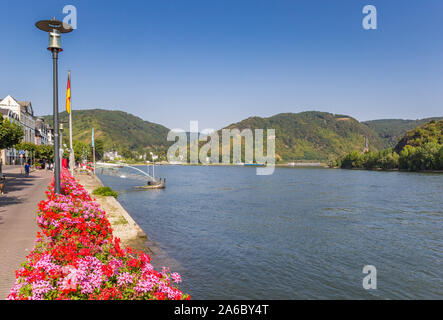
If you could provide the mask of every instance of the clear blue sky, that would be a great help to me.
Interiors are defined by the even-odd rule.
[[[419,118],[443,115],[443,1],[439,0],[338,0],[334,1],[318,0],[264,1],[260,0],[102,1],[7,1],[1,3],[0,97],[10,94],[21,100],[31,100],[38,115],[52,113],[52,72],[50,54],[46,49],[48,36],[34,27],[35,21],[54,17],[63,20],[63,5],[72,4],[77,7],[78,29],[62,38],[63,51],[60,56],[60,109],[64,111],[64,104],[67,70],[72,69],[72,104],[74,109],[99,108],[123,110],[170,128],[188,128],[190,120],[198,120],[201,128],[218,128],[254,115],[268,116],[283,112],[314,110],[351,115],[361,121],[382,118]],[[376,5],[378,12],[378,30],[362,29],[362,7],[367,4]]]

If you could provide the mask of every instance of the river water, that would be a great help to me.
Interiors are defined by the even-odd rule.
[[[157,269],[166,264],[181,274],[183,282],[179,287],[194,299],[443,299],[443,175],[439,174],[322,169],[277,168],[271,176],[256,176],[254,167],[220,166],[156,166],[156,176],[167,177],[167,188],[163,190],[140,191],[132,188],[143,183],[139,181],[100,175],[102,182],[119,192],[118,200],[149,236],[149,246],[153,248],[153,262]],[[366,275],[362,272],[364,265],[373,265],[376,269],[377,289],[364,289],[362,283]]]

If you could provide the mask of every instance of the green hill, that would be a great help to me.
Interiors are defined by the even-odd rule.
[[[375,131],[385,142],[385,148],[389,148],[395,146],[399,140],[406,132],[433,120],[439,120],[443,119],[443,117],[436,117],[432,118],[429,118],[417,120],[390,119],[385,119],[368,121],[362,122]]]
[[[370,151],[376,151],[395,146],[399,139],[409,130],[433,119],[413,120],[402,120],[394,119],[359,122],[350,116],[333,114],[324,112],[309,111],[298,113],[283,113],[266,118],[252,117],[230,125],[225,128],[237,128],[241,130],[245,128],[256,129],[274,128],[276,132],[276,148],[277,160],[289,161],[296,160],[324,160],[339,158],[353,150],[363,151],[365,144],[365,137],[368,138]],[[95,127],[95,140],[103,140],[104,151],[112,149],[119,151],[140,151],[151,149],[164,153],[172,143],[166,140],[169,129],[161,125],[146,121],[140,118],[125,112],[97,109],[73,110],[73,138],[87,143],[91,142],[91,128]],[[61,112],[60,118],[67,128],[68,116],[67,112]],[[44,116],[45,120],[52,124],[52,116]],[[64,133],[64,143],[68,142],[67,129]]]
[[[443,120],[438,121],[433,120],[412,130],[407,132],[398,142],[394,148],[395,152],[399,153],[406,147],[404,146],[420,147],[426,144],[431,143],[443,145]]]
[[[433,120],[407,132],[399,141],[394,148],[390,148],[377,152],[370,152],[362,153],[356,150],[350,152],[335,164],[344,168],[386,169],[397,169],[413,171],[428,170],[443,170],[443,120]]]
[[[72,116],[73,122],[73,139],[89,143],[91,142],[91,128],[94,127],[94,135],[96,140],[103,139],[104,150],[114,149],[120,151],[124,149],[135,150],[142,150],[146,148],[150,148],[158,150],[165,150],[169,144],[166,139],[169,129],[161,125],[149,122],[126,112],[97,109],[89,109],[87,110],[73,110]],[[59,120],[65,122],[64,127],[68,129],[68,113],[65,111],[60,113]],[[45,120],[52,125],[52,116],[44,116]],[[66,144],[69,131],[65,130],[64,139]]]
[[[284,161],[297,160],[326,160],[329,158],[339,157],[353,150],[363,150],[365,145],[365,136],[369,141],[369,148],[373,150],[381,150],[384,146],[384,141],[375,131],[351,117],[344,115],[335,115],[330,113],[311,111],[298,113],[282,113],[268,118],[252,117],[230,125],[226,128],[237,128],[241,130],[245,128],[256,129],[274,128],[276,131],[276,158]]]

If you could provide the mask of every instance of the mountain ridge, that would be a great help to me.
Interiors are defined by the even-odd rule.
[[[381,150],[395,145],[403,134],[416,127],[415,124],[422,124],[435,119],[443,119],[443,117],[437,117],[415,120],[393,119],[379,119],[360,122],[356,119],[348,115],[316,111],[304,111],[299,113],[286,112],[267,117],[252,116],[229,125],[223,128],[254,129],[261,129],[272,128],[276,129],[276,152],[278,160],[325,160],[342,156],[352,150],[363,150],[365,146],[365,139],[369,139],[369,150]],[[151,122],[126,112],[118,110],[90,109],[73,110],[73,138],[90,144],[91,136],[91,128],[95,127],[95,138],[103,140],[105,150],[113,149],[121,152],[125,150],[144,152],[151,150],[161,153],[166,153],[167,148],[174,142],[168,142],[166,138],[170,129],[162,125]],[[69,115],[65,111],[60,113],[60,121],[67,123]],[[42,116],[47,121],[52,124],[52,116]],[[63,142],[67,143],[67,134],[65,133]]]
[[[129,113],[118,110],[90,109],[72,110],[73,128],[73,140],[78,140],[89,143],[91,142],[92,127],[94,127],[94,139],[103,139],[105,151],[112,149],[120,151],[124,149],[137,150],[141,150],[150,148],[156,150],[163,150],[170,144],[165,140],[169,129],[159,124],[147,121]],[[65,111],[59,114],[59,121],[64,123],[67,130],[68,117],[68,113]],[[52,116],[42,116],[48,123],[52,123]]]
[[[369,138],[369,146],[374,149],[381,149],[383,144],[377,133],[354,118],[346,115],[315,111],[305,111],[297,113],[282,113],[269,117],[264,118],[258,117],[250,117],[239,122],[231,124],[225,128],[237,128],[241,130],[246,128],[253,129],[259,128],[264,129],[271,128],[275,129],[276,139],[276,155],[277,159],[286,161],[293,160],[326,160],[332,157],[339,157],[354,149],[359,149],[363,150],[365,145],[365,137]]]
[[[394,147],[397,143],[403,136],[407,132],[420,126],[433,120],[437,121],[443,119],[443,117],[430,117],[428,118],[418,119],[414,120],[404,119],[380,119],[365,121],[362,122],[374,130],[378,133],[380,137],[386,141],[385,148]]]

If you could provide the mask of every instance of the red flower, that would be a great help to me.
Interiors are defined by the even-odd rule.
[[[137,259],[133,258],[132,258],[128,260],[127,265],[133,268],[137,268],[139,265],[139,261]]]

